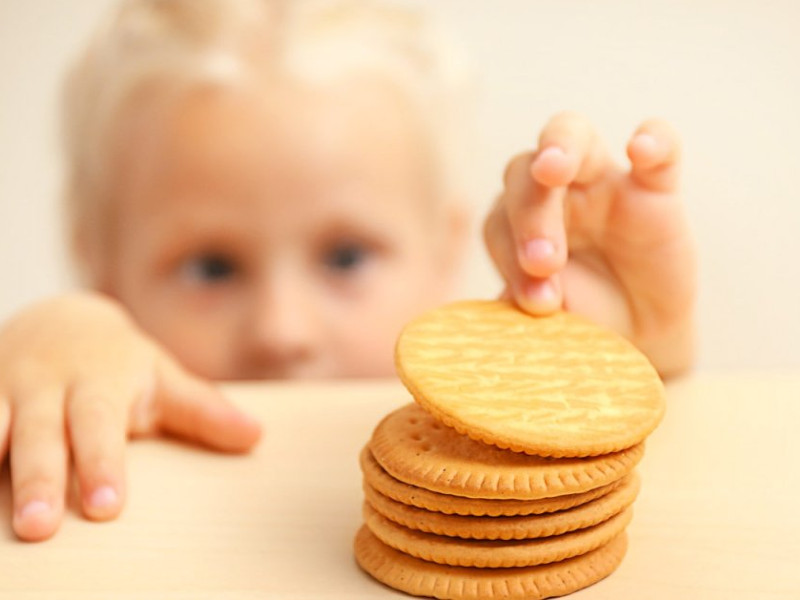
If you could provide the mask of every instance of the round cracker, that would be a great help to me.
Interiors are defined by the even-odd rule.
[[[515,451],[554,457],[594,456],[622,450],[640,443],[653,431],[663,416],[665,404],[662,381],[648,359],[623,337],[566,311],[543,317],[531,317],[504,301],[468,301],[450,304],[428,312],[405,326],[398,340],[395,355],[397,371],[404,384],[420,404],[446,424],[475,439]]]
[[[369,447],[375,459],[386,472],[396,479],[415,486],[441,493],[474,498],[531,500],[584,492],[618,481],[632,470],[642,457],[644,448],[642,444],[608,455],[578,458],[555,459],[508,451],[474,440],[439,422],[430,414],[414,403],[410,403],[386,416],[374,430]]]
[[[600,498],[572,509],[543,515],[500,517],[484,517],[449,515],[409,506],[386,497],[367,484],[364,485],[365,498],[374,510],[393,522],[408,528],[439,535],[469,539],[504,540],[516,540],[554,536],[571,531],[587,528],[607,520],[632,504],[638,493],[640,485],[637,473],[631,473],[615,490]]]
[[[548,513],[570,509],[605,495],[620,485],[624,479],[584,492],[539,499],[535,500],[489,499],[471,498],[439,493],[405,483],[396,479],[387,473],[374,458],[368,447],[364,447],[360,455],[360,464],[365,482],[381,494],[406,505],[449,515],[475,516],[480,517],[519,516]]]
[[[585,554],[559,562],[525,568],[485,569],[446,566],[421,560],[402,553],[388,546],[375,537],[366,526],[362,526],[356,536],[354,547],[356,560],[362,569],[377,580],[395,589],[412,595],[432,597],[442,600],[484,600],[488,598],[503,598],[507,600],[536,600],[565,595],[587,587],[611,574],[623,560],[627,547],[627,534],[622,533],[606,545]]]
[[[591,527],[555,536],[520,540],[477,540],[443,536],[414,530],[397,524],[384,517],[365,502],[363,508],[364,521],[374,535],[386,544],[402,552],[423,560],[452,566],[490,568],[524,567],[559,561],[591,551],[607,543],[623,531],[632,518],[632,506],[603,522]]]

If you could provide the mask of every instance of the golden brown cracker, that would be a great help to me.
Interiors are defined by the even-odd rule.
[[[547,317],[533,317],[516,309],[511,303],[500,301],[465,301],[434,309],[406,325],[397,342],[395,356],[398,375],[417,401],[442,422],[475,439],[519,452],[556,457],[601,455],[628,448],[642,442],[661,420],[665,408],[663,384],[649,360],[623,337],[564,311]]]
[[[572,509],[543,515],[500,517],[484,517],[448,515],[406,505],[385,496],[367,484],[364,485],[365,498],[374,510],[393,522],[408,528],[439,535],[472,539],[501,540],[515,540],[553,536],[575,530],[587,528],[607,520],[632,504],[639,490],[639,477],[634,473],[625,478],[624,482],[617,489],[602,497]]]
[[[605,544],[622,532],[631,520],[632,508],[628,508],[607,520],[591,527],[555,536],[520,540],[477,540],[443,536],[414,530],[397,524],[385,518],[365,502],[363,512],[366,525],[384,543],[402,552],[424,560],[454,566],[488,568],[523,567],[559,561],[588,552]]]
[[[386,472],[396,479],[415,486],[441,493],[474,498],[530,500],[584,492],[617,481],[631,471],[642,457],[644,449],[642,444],[608,455],[591,457],[555,459],[508,451],[472,439],[438,422],[434,417],[413,402],[385,416],[374,431],[369,446],[375,459]]]
[[[549,513],[569,509],[603,496],[619,486],[623,479],[618,480],[606,485],[584,492],[534,500],[522,500],[504,499],[496,500],[464,497],[435,492],[399,481],[387,473],[375,460],[367,446],[360,453],[360,465],[366,482],[378,492],[396,501],[411,506],[441,513],[466,516],[518,516]]]
[[[587,553],[563,561],[530,567],[487,569],[447,566],[421,560],[402,553],[388,546],[375,537],[364,525],[357,533],[354,546],[356,559],[361,568],[377,580],[393,588],[412,595],[433,597],[442,600],[484,600],[488,598],[502,598],[506,600],[539,600],[567,594],[589,586],[612,573],[624,558],[627,546],[627,536],[622,533],[605,545]]]

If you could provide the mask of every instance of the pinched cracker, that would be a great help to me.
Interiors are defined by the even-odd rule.
[[[394,478],[406,483],[440,493],[474,498],[530,500],[584,492],[615,482],[631,472],[643,455],[644,449],[642,444],[612,454],[592,457],[554,459],[512,452],[474,440],[439,422],[430,414],[413,402],[386,416],[374,430],[369,448],[379,465]]]
[[[406,325],[398,340],[395,356],[398,375],[417,401],[442,422],[475,439],[519,452],[554,457],[592,456],[616,452],[639,444],[660,423],[665,407],[663,385],[648,359],[623,337],[564,311],[547,317],[531,317],[504,301],[465,301],[432,310]]]
[[[570,509],[608,494],[622,483],[624,479],[584,492],[534,500],[492,499],[471,498],[435,492],[399,481],[387,473],[375,460],[367,446],[360,454],[360,464],[366,483],[381,494],[406,505],[449,515],[476,516],[518,516],[550,513]]]
[[[506,540],[515,540],[554,536],[571,531],[587,528],[607,520],[632,504],[639,490],[639,477],[634,473],[625,478],[621,485],[606,495],[572,509],[549,514],[505,517],[484,517],[449,515],[409,506],[387,497],[365,483],[364,487],[365,499],[375,511],[391,521],[408,528],[439,535],[469,539]]]
[[[424,560],[452,566],[487,568],[523,567],[559,561],[591,551],[607,543],[623,531],[632,518],[632,507],[628,508],[607,520],[591,527],[555,536],[518,540],[477,540],[443,536],[414,530],[397,524],[384,517],[365,502],[363,508],[364,521],[374,535],[386,544],[402,552]]]

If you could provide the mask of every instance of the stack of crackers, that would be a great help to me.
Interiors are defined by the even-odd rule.
[[[410,594],[447,599],[519,598],[534,599],[563,595],[585,587],[609,575],[620,563],[628,546],[625,532],[640,485],[634,468],[644,454],[643,442],[664,415],[664,392],[659,376],[644,356],[620,336],[567,313],[535,318],[520,312],[509,303],[475,301],[450,304],[426,314],[406,326],[397,343],[396,364],[400,378],[416,400],[383,418],[360,457],[365,491],[364,522],[355,539],[355,555],[360,566],[379,581]]]

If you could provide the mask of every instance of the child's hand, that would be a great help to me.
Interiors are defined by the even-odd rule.
[[[79,294],[39,303],[14,317],[0,330],[0,460],[9,450],[14,511],[13,527],[20,539],[42,540],[54,534],[63,516],[70,458],[76,471],[83,512],[91,519],[102,520],[113,518],[120,512],[125,497],[124,452],[127,437],[167,432],[223,451],[240,452],[250,449],[260,436],[260,426],[226,402],[214,387],[188,374],[140,331],[117,304],[94,294]]]
[[[614,164],[589,123],[579,115],[564,112],[551,120],[541,134],[537,151],[512,158],[505,173],[505,188],[485,224],[485,237],[491,256],[507,284],[506,293],[523,309],[534,314],[545,314],[563,307],[621,332],[646,353],[662,375],[684,370],[692,362],[693,336],[692,314],[696,291],[696,252],[678,192],[680,148],[676,134],[665,122],[653,120],[642,123],[626,146],[631,165],[629,171]]]

